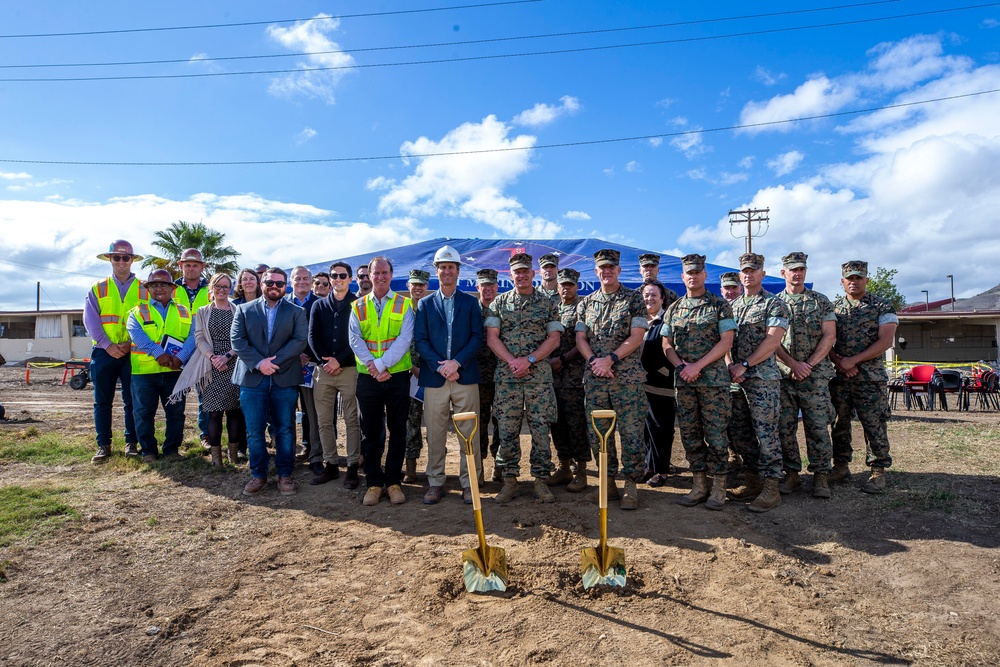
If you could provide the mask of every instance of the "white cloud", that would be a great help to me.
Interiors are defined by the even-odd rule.
[[[704,144],[702,140],[702,133],[695,130],[672,138],[669,143],[689,159],[694,158],[705,153],[709,149]]]
[[[73,182],[70,180],[56,178],[42,181],[28,181],[21,183],[9,185],[6,189],[12,192],[17,192],[32,189],[67,184]]]
[[[642,172],[642,165],[638,162],[633,160],[629,162],[625,165],[625,171],[631,173],[635,173]]]
[[[297,134],[295,138],[296,144],[300,145],[307,142],[312,139],[318,134],[316,130],[312,128],[307,126],[302,131]]]
[[[31,175],[27,173],[23,172],[0,172],[0,179],[7,180],[19,180],[30,179]]]
[[[555,106],[542,103],[538,103],[531,109],[523,111],[514,117],[512,124],[517,125],[537,128],[551,123],[561,116],[574,113],[581,108],[576,97],[564,96],[560,98],[560,104]]]
[[[570,210],[563,214],[563,218],[573,220],[590,220],[591,216],[585,212],[581,211]]]
[[[670,98],[664,98],[656,102],[655,106],[665,109],[669,108],[669,107],[676,101]]]
[[[740,124],[749,125],[808,117],[833,112],[856,100],[859,92],[853,87],[838,81],[833,81],[820,74],[800,85],[792,94],[776,96],[765,102],[748,102],[741,111]],[[793,123],[746,128],[739,131],[756,133],[767,130],[778,131],[790,131],[793,127]]]
[[[653,137],[649,139],[649,143],[652,147],[656,148],[662,145],[663,141],[663,137]]]
[[[804,158],[804,154],[797,150],[793,150],[776,156],[774,159],[767,161],[767,166],[775,172],[776,176],[784,176],[797,168]]]
[[[153,253],[154,233],[179,220],[198,221],[225,234],[227,243],[241,253],[240,264],[250,266],[263,262],[287,266],[325,261],[427,239],[430,232],[406,217],[389,219],[376,223],[338,221],[336,212],[304,204],[269,200],[255,194],[225,195],[201,193],[180,201],[150,194],[109,199],[104,201],[58,200],[0,200],[0,229],[4,229],[4,260],[37,268],[14,268],[13,277],[0,286],[0,302],[8,309],[34,308],[34,281],[39,280],[55,303],[49,302],[47,307],[81,307],[86,290],[96,279],[109,274],[109,264],[95,258],[112,240],[123,237],[132,242],[137,253],[147,256]],[[134,270],[140,274],[148,270],[136,264]],[[79,273],[84,275],[49,272],[44,269]],[[336,237],[335,246],[321,241]],[[11,265],[3,265],[11,276]]]
[[[850,259],[866,259],[871,267],[898,268],[897,287],[912,300],[918,300],[921,289],[929,289],[931,300],[948,297],[947,272],[955,275],[957,295],[966,297],[997,285],[996,257],[1000,255],[1000,237],[995,233],[1000,207],[1000,182],[993,176],[1000,171],[1000,116],[995,95],[979,95],[952,101],[866,114],[841,129],[846,136],[853,136],[855,158],[823,166],[801,175],[795,184],[762,188],[748,201],[735,207],[770,208],[770,225],[765,235],[754,240],[754,247],[768,258],[766,268],[773,276],[780,268],[780,256],[797,249],[810,254],[809,279],[831,297],[840,292],[839,265]],[[901,85],[906,87],[888,102],[903,102],[1000,88],[1000,65],[975,66],[945,55],[924,39],[912,39],[893,45],[881,45],[870,53],[872,62],[860,72],[846,74],[843,79],[864,83],[866,96]],[[719,262],[732,265],[741,250],[738,242],[729,250],[719,252],[719,245],[730,240],[728,218],[722,218],[713,226],[693,226],[682,232],[677,244],[686,249],[717,254]],[[801,160],[791,151],[768,163],[777,170],[795,166],[804,173]]]
[[[767,86],[772,86],[785,79],[787,75],[783,73],[774,74],[762,66],[758,65],[755,70],[754,74],[754,78]]]
[[[407,159],[405,164],[416,163],[412,174],[398,181],[384,178],[371,179],[367,185],[370,190],[385,190],[378,207],[381,214],[402,215],[417,219],[439,216],[468,219],[492,227],[496,232],[515,237],[541,238],[555,236],[562,228],[554,222],[528,212],[516,198],[505,193],[506,189],[529,170],[532,151],[527,150],[536,144],[536,137],[528,135],[510,136],[511,127],[491,114],[479,123],[466,123],[450,131],[439,142],[425,137],[402,144],[401,155],[424,155],[436,153],[453,153]],[[482,153],[462,154],[470,151],[487,151]],[[525,150],[504,150],[518,147]]]
[[[745,156],[738,161],[738,166],[742,169],[747,170],[751,168],[755,159],[755,156]]]
[[[615,176],[616,172],[615,168],[616,167],[612,166],[603,169],[602,172],[605,176],[610,177],[611,177]]]
[[[296,64],[301,71],[316,68],[341,68],[353,66],[353,57],[341,51],[339,46],[327,36],[339,27],[340,21],[320,12],[311,20],[295,22],[291,27],[269,26],[266,32],[270,38],[291,51],[312,53]],[[268,93],[281,97],[293,97],[299,95],[321,100],[331,105],[336,101],[333,92],[336,85],[349,69],[333,69],[322,71],[302,71],[291,73],[272,79]]]

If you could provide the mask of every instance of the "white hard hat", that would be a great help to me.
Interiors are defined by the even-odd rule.
[[[441,262],[450,262],[461,265],[461,261],[459,252],[451,246],[445,245],[436,252],[433,260],[434,266]]]

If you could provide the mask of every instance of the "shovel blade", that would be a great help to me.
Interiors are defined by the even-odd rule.
[[[502,548],[496,548],[486,547],[485,559],[479,548],[466,550],[462,552],[463,570],[463,577],[466,589],[470,593],[478,592],[505,591],[509,580],[505,552]]]
[[[605,549],[593,548],[582,549],[581,563],[582,579],[584,588],[589,589],[598,585],[605,585],[615,587],[624,587],[626,582],[626,571],[624,550],[612,547],[606,547]]]

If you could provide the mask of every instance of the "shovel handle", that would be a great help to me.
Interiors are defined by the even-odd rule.
[[[468,412],[457,413],[452,416],[452,422],[456,433],[463,443],[466,455],[473,455],[472,442],[478,429],[478,414],[472,411]],[[473,420],[473,427],[471,432],[468,437],[463,434],[458,423],[463,422]],[[475,470],[474,467],[469,470]]]

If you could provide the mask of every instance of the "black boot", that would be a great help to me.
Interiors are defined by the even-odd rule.
[[[320,463],[314,463],[309,467],[313,468],[314,476],[309,483],[312,485],[319,485],[324,484],[332,480],[339,478],[339,469],[336,465],[328,463],[324,464]]]
[[[358,464],[348,465],[344,482],[344,487],[348,489],[356,489],[359,485],[359,478],[358,474],[359,466]]]

